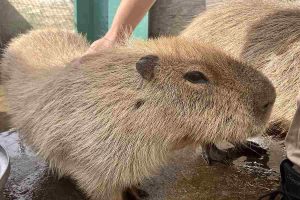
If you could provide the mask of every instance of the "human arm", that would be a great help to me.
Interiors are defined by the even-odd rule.
[[[103,37],[93,42],[89,49],[88,48],[87,54],[96,52],[101,50],[107,48],[113,47],[115,44],[124,42],[128,36],[130,36],[135,28],[147,12],[151,7],[156,0],[122,0],[114,18],[113,22],[110,29],[108,31]]]

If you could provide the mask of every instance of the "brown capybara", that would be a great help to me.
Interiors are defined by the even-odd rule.
[[[220,47],[239,59],[251,64],[270,78],[276,89],[277,96],[271,116],[270,123],[270,132],[286,133],[296,108],[296,97],[300,89],[300,3],[291,3],[269,0],[240,0],[238,1],[226,1],[214,8],[205,12],[194,19],[190,25],[180,35],[189,38],[195,38],[201,41],[209,42]]]
[[[96,54],[83,57],[79,62],[70,62],[88,49],[88,44],[79,34],[56,30],[38,30],[21,36],[13,40],[5,51],[2,66],[4,83],[13,125],[18,129],[24,140],[41,157],[49,162],[50,167],[56,170],[62,175],[68,175],[77,181],[79,186],[93,199],[122,199],[122,192],[154,174],[159,168],[167,162],[174,150],[191,145],[198,145],[226,140],[239,142],[264,131],[275,99],[275,90],[269,80],[261,73],[249,66],[230,57],[217,49],[206,44],[174,37],[129,43],[127,46],[104,50]]]

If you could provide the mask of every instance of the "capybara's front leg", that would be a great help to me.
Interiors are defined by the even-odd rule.
[[[209,165],[213,164],[211,163],[214,162],[219,162],[224,164],[228,164],[228,156],[227,152],[219,149],[215,144],[211,143],[203,145],[202,146],[202,155],[204,159],[207,163]]]

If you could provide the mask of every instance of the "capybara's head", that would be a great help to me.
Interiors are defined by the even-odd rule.
[[[138,73],[143,81],[144,89],[148,91],[148,98],[156,96],[159,90],[163,97],[157,99],[157,106],[163,105],[160,112],[165,112],[166,120],[177,119],[172,123],[179,129],[183,127],[187,135],[184,136],[184,140],[200,142],[217,142],[225,140],[232,142],[240,142],[250,137],[263,133],[276,97],[275,90],[270,81],[260,72],[248,65],[236,60],[217,49],[207,44],[203,44],[195,41],[180,39],[165,39],[161,38],[159,42],[148,43],[146,48],[152,50],[151,54],[142,56],[136,63],[136,69]],[[170,113],[166,107],[177,111]],[[173,115],[173,118],[167,115]]]

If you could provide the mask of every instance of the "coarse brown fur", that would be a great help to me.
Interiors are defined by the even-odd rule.
[[[101,51],[97,54],[83,57],[80,62],[70,62],[81,55],[88,49],[88,43],[78,34],[56,30],[39,30],[23,35],[12,41],[5,52],[2,65],[3,75],[13,125],[18,128],[24,140],[28,144],[57,171],[62,175],[69,175],[75,179],[83,190],[93,199],[119,199],[123,190],[154,174],[169,158],[174,150],[187,146],[226,140],[240,142],[251,136],[262,133],[268,120],[275,97],[275,91],[269,80],[257,70],[230,57],[209,45],[173,37],[131,43],[124,47],[118,47]],[[159,59],[152,79],[143,79],[136,69],[136,63],[145,55],[156,55]],[[209,83],[194,84],[184,79],[184,74],[190,71],[200,71],[209,79]]]
[[[291,3],[269,0],[239,0],[237,1],[225,1],[220,5],[199,15],[192,22],[181,34],[181,36],[197,39],[203,41],[209,42],[224,49],[232,55],[251,64],[270,78],[276,89],[277,97],[271,116],[270,129],[277,129],[286,133],[296,108],[296,97],[300,89],[300,10],[299,3]]]

